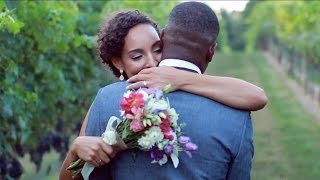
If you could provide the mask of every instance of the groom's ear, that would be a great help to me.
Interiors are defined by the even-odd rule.
[[[120,69],[124,70],[123,64],[121,58],[112,58],[111,60],[114,66],[120,71]]]
[[[211,62],[213,58],[217,45],[216,41],[214,44],[210,45],[208,51],[207,50],[206,60],[209,62]]]

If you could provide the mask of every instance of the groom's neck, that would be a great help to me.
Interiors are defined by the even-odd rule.
[[[161,60],[166,59],[178,59],[186,61],[196,65],[197,66],[203,71],[202,66],[203,68],[203,64],[205,57],[203,57],[198,53],[190,49],[184,47],[172,45],[166,45],[164,44],[162,51],[162,55]]]

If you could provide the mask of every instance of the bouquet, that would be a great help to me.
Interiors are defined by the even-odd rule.
[[[181,129],[185,124],[177,125],[178,115],[175,110],[176,109],[170,107],[169,100],[164,98],[164,94],[167,90],[141,88],[136,91],[128,90],[124,95],[120,104],[122,121],[115,117],[111,117],[106,128],[106,130],[102,135],[103,141],[110,145],[117,145],[124,149],[132,149],[137,148],[141,150],[150,152],[151,159],[151,163],[157,163],[160,165],[167,163],[170,158],[175,168],[178,166],[179,162],[178,156],[180,151],[186,152],[189,157],[192,157],[192,153],[197,150],[197,145],[191,142],[190,138],[182,135]],[[69,165],[68,170],[73,170],[73,175],[77,175],[82,167],[84,163],[81,159]],[[89,173],[82,170],[82,174],[89,176],[94,167],[92,166],[88,169]],[[111,127],[115,124],[115,128]]]

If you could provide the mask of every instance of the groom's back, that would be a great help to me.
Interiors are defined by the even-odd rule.
[[[188,176],[184,176],[189,179],[235,179],[250,179],[251,162],[253,154],[253,142],[252,137],[253,135],[252,124],[249,112],[234,109],[204,97],[181,91],[172,93],[168,94],[170,100],[170,104],[174,107],[179,114],[179,122],[186,122],[187,126],[183,130],[198,146],[198,152],[194,155],[192,159],[184,158],[182,160],[188,169]],[[233,162],[237,160],[242,162]]]
[[[180,152],[179,157],[180,162],[178,168],[174,168],[170,160],[165,165],[151,164],[150,154],[146,152],[137,151],[134,159],[131,151],[126,151],[118,154],[111,164],[111,172],[113,179],[161,179],[165,180],[170,179],[235,179],[249,179],[251,162],[253,153],[252,138],[252,126],[249,112],[237,110],[200,96],[180,91],[167,94],[171,107],[175,108],[179,116],[178,124],[184,122],[188,125],[182,130],[186,135],[192,138],[192,141],[198,145],[198,150],[191,159],[183,152]],[[86,133],[89,135],[100,135],[106,126],[106,120],[113,115],[119,116],[119,104],[125,89],[126,83],[116,83],[102,89],[99,93],[92,108]],[[95,177],[105,179],[105,169],[101,168],[97,168],[91,177]]]

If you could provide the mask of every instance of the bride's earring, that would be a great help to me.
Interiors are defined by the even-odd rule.
[[[123,69],[120,69],[120,73],[119,80],[122,81],[124,80],[123,71]]]

